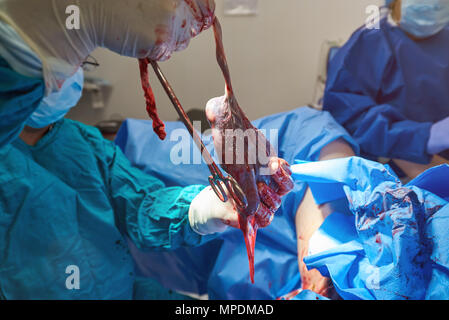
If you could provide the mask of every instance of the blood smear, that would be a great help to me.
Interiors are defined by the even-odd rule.
[[[159,118],[156,106],[155,97],[149,81],[149,75],[148,68],[149,62],[147,58],[143,59],[139,59],[139,65],[142,87],[144,92],[146,103],[146,109],[148,114],[153,121],[153,128],[154,132],[158,135],[161,140],[163,140],[166,138],[165,125],[161,119]]]

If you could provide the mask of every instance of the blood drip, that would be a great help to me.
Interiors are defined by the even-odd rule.
[[[255,244],[258,227],[258,225],[255,220],[256,220],[254,215],[244,218],[239,214],[239,226],[243,233],[248,256],[249,264],[250,278],[252,283],[254,283],[254,275],[255,271],[254,266],[254,260]]]
[[[248,208],[242,212],[239,212],[239,228],[243,233],[248,256],[251,282],[254,283],[254,256],[256,236],[259,225],[257,216],[255,215],[255,211],[251,212],[254,208],[250,206],[255,204],[253,200],[257,197],[257,202],[259,200],[257,195],[251,195],[247,194],[250,209]],[[239,118],[244,122],[248,122],[248,127],[251,125],[239,107],[232,88],[230,73],[224,49],[221,26],[216,16],[213,25],[216,44],[216,49],[217,61],[223,73],[226,86],[226,103],[228,103],[231,109],[239,111]],[[234,176],[246,193],[250,188],[246,188],[242,183],[246,183],[246,175],[248,172],[240,172],[239,176]],[[256,209],[258,204],[256,202]],[[268,224],[264,222],[265,226]],[[247,171],[251,170],[247,168]]]
[[[142,87],[144,91],[146,103],[146,109],[148,114],[153,121],[153,128],[154,132],[158,135],[161,140],[163,140],[166,138],[165,125],[159,117],[156,106],[155,97],[149,81],[149,77],[148,66],[150,62],[146,59],[139,59],[139,66],[141,79]]]

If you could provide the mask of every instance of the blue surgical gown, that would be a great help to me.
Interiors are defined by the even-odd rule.
[[[135,279],[134,264],[128,245],[128,240],[141,250],[162,250],[202,244],[209,237],[201,237],[192,230],[188,222],[188,209],[192,200],[204,187],[199,185],[183,187],[166,187],[160,180],[133,167],[120,150],[113,142],[105,140],[97,129],[69,120],[61,120],[34,146],[28,146],[19,138],[0,149],[0,297],[9,299],[132,299]],[[72,275],[65,270],[71,266],[77,266],[80,274],[80,286],[78,290],[67,290],[65,281]]]
[[[344,192],[349,200],[349,207],[354,216],[350,219],[333,214],[327,218],[317,233],[326,234],[328,238],[317,251],[303,259],[308,268],[316,268],[325,276],[330,277],[339,295],[345,299],[413,300],[430,299],[449,299],[449,257],[448,253],[449,201],[449,165],[442,165],[428,170],[404,186],[388,166],[356,157],[321,162],[301,163],[292,166],[293,178],[305,181],[313,181],[315,187],[311,187],[314,197],[322,199],[333,198],[335,192]]]
[[[134,270],[135,266],[129,250],[130,243],[141,250],[172,250],[184,245],[199,245],[213,237],[202,237],[193,232],[188,222],[188,209],[192,199],[205,187],[198,185],[182,187],[173,186],[167,187],[157,178],[132,167],[119,148],[113,143],[104,139],[97,129],[69,120],[61,120],[34,146],[27,146],[18,136],[28,118],[38,106],[44,95],[45,85],[42,79],[27,77],[14,72],[4,59],[0,58],[0,299],[117,299],[140,298],[133,295],[133,288],[139,287]],[[80,273],[80,290],[68,290],[64,282],[69,278],[71,266],[76,266]]]
[[[372,29],[362,28],[357,30],[331,61],[323,103],[324,110],[329,111],[339,123],[343,125],[361,146],[362,155],[371,159],[382,157],[407,160],[419,163],[430,163],[431,157],[427,152],[427,145],[430,135],[430,129],[432,124],[449,116],[449,27],[429,39],[417,41],[412,40],[399,28],[391,24],[387,18],[383,18],[380,23],[380,29]]]

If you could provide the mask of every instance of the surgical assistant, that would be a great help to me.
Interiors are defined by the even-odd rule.
[[[331,61],[327,84],[323,103],[324,109],[330,112],[353,136],[361,147],[362,155],[376,160],[380,157],[391,159],[400,159],[422,164],[430,163],[433,157],[439,154],[448,160],[449,138],[449,46],[449,0],[444,0],[391,0],[386,2],[392,9],[383,10],[379,29],[364,27],[357,30]]]
[[[0,180],[0,299],[127,299],[136,298],[133,291],[135,283],[134,262],[129,251],[128,240],[142,250],[172,250],[182,246],[200,245],[228,227],[223,221],[237,222],[238,215],[231,202],[222,203],[210,187],[196,185],[181,187],[167,187],[157,178],[132,167],[118,147],[103,138],[97,129],[70,120],[62,119],[71,107],[75,106],[81,96],[83,81],[82,71],[76,64],[77,57],[65,56],[63,46],[49,50],[57,41],[52,38],[33,37],[33,31],[26,32],[14,23],[21,19],[9,19],[8,10],[22,1],[0,1],[0,113],[1,117]],[[188,43],[189,37],[195,35],[193,28],[188,37],[174,37],[177,44],[154,42],[155,39],[144,39],[149,51],[139,53],[160,59],[168,58],[172,51],[184,48]],[[193,13],[179,0],[179,7],[167,7],[165,1],[147,1],[153,11],[147,17],[188,19]],[[124,22],[130,22],[131,26],[114,32],[123,32],[127,36],[139,37],[139,32],[132,28],[131,11],[121,15],[116,12]],[[188,1],[196,5],[195,14],[214,12],[210,1]],[[96,12],[90,4],[109,7],[111,1],[98,1],[85,2],[92,15]],[[80,283],[67,281],[72,272],[78,272]],[[86,48],[75,46],[76,54],[84,54]],[[36,15],[54,12],[47,6],[43,13],[37,9]],[[136,45],[125,42],[122,51]],[[104,37],[110,36],[111,30],[102,30]],[[134,47],[123,54],[135,55]],[[39,5],[50,5],[53,1],[42,1]],[[198,33],[203,28],[206,23],[198,27]]]

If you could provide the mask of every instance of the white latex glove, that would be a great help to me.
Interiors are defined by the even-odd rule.
[[[190,225],[195,232],[201,235],[206,235],[223,232],[227,229],[227,226],[238,226],[238,214],[231,199],[224,203],[219,199],[211,187],[209,186],[201,191],[194,199],[190,205],[189,214],[189,219]]]
[[[148,57],[153,60],[167,60],[173,52],[186,48],[191,38],[212,25],[215,7],[214,0],[0,0],[0,19],[9,24],[18,32],[25,42],[39,57],[42,62],[44,75],[47,86],[51,91],[61,87],[63,82],[74,73],[90,53],[98,47],[105,47],[119,54],[131,57],[142,58]],[[78,6],[80,14],[80,28],[70,30],[65,26],[71,12],[66,13],[67,7],[73,5]]]
[[[435,123],[432,127],[430,137],[428,142],[427,149],[428,153],[433,155],[438,154],[444,151],[449,149],[449,117],[439,122]]]

